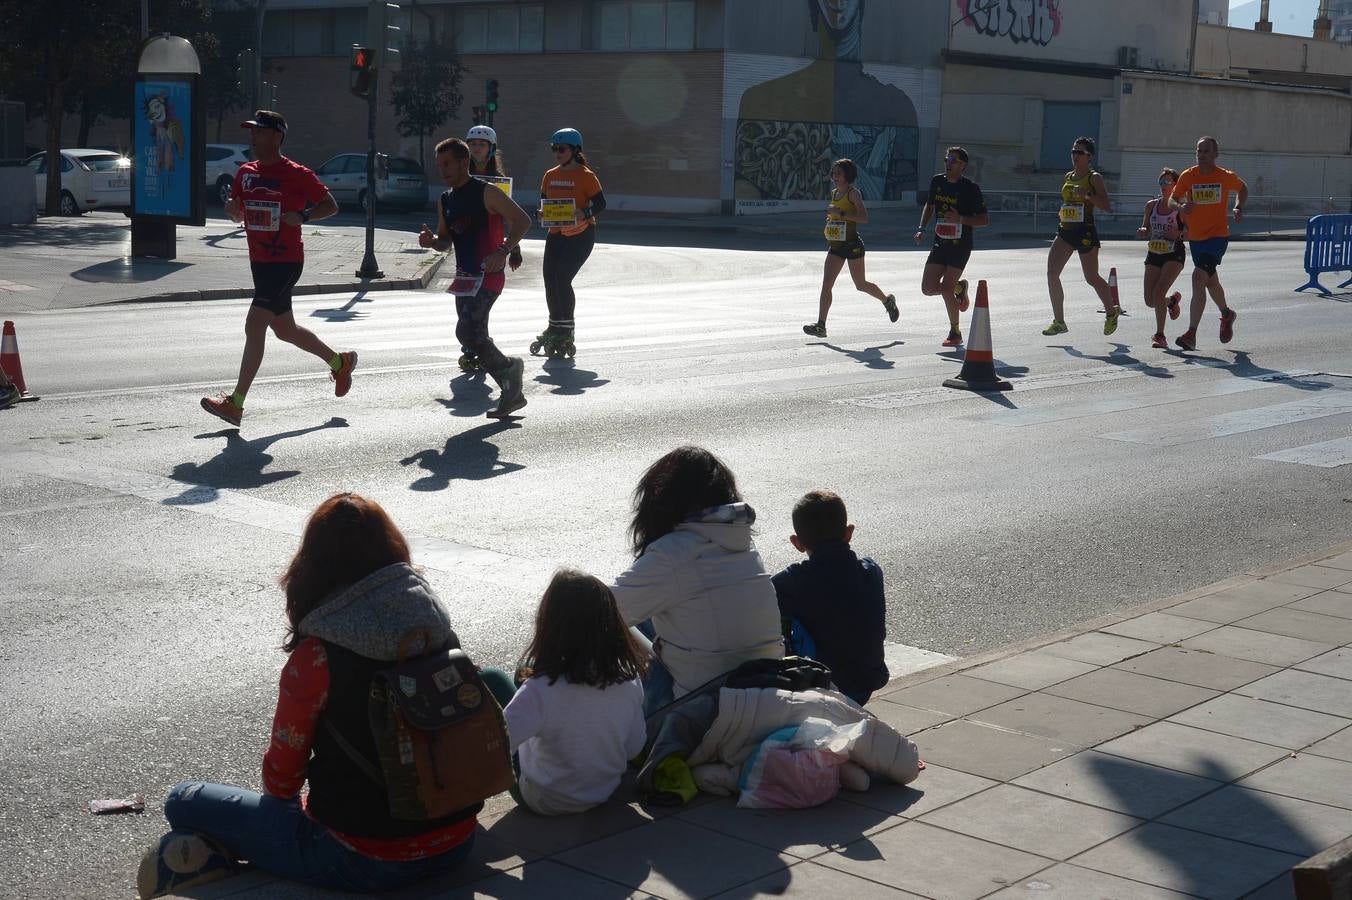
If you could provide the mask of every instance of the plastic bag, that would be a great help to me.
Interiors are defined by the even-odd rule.
[[[804,808],[821,805],[833,799],[841,789],[840,766],[849,759],[847,755],[830,749],[794,749],[795,738],[802,726],[789,726],[768,735],[744,765],[739,783],[741,793],[737,805],[742,808]]]

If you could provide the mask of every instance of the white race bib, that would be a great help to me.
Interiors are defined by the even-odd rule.
[[[457,272],[447,290],[450,294],[459,297],[473,297],[479,292],[484,278],[483,273],[473,274]]]
[[[246,199],[244,203],[244,223],[247,230],[274,232],[279,231],[281,215],[280,202],[272,201],[250,200]]]
[[[1059,219],[1062,224],[1074,224],[1084,222],[1084,208],[1082,204],[1064,204],[1059,211]]]
[[[577,214],[575,200],[571,198],[559,199],[548,199],[542,198],[539,213],[541,224],[548,228],[563,227],[573,227],[577,225]]]
[[[941,221],[936,223],[935,230],[936,236],[941,239],[950,240],[955,240],[961,237],[961,225],[957,223],[953,223]]]
[[[828,220],[824,228],[824,234],[827,241],[834,242],[844,242],[847,238],[848,230],[848,226],[846,222],[842,220]]]
[[[1191,198],[1193,203],[1209,205],[1223,203],[1223,194],[1222,187],[1218,182],[1210,184],[1194,184],[1191,189]]]

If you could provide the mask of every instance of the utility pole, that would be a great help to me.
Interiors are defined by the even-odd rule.
[[[374,251],[374,237],[376,198],[375,166],[376,148],[376,107],[378,92],[378,70],[372,70],[370,74],[369,93],[367,97],[368,115],[368,151],[366,165],[365,251],[361,265],[355,274],[360,278],[384,278],[384,273],[379,268]],[[380,58],[380,51],[376,52],[376,59]]]
[[[261,72],[261,64],[263,56],[263,31],[265,10],[267,0],[256,0],[254,29],[255,35],[255,52],[253,60],[254,70],[251,82],[252,89],[250,99],[251,111],[259,108],[259,91],[262,83]]]

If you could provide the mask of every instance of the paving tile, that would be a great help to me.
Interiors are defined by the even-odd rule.
[[[886,699],[876,699],[869,702],[866,709],[878,718],[903,735],[910,735],[956,717],[953,715],[909,706]]]
[[[994,705],[1024,694],[1024,690],[960,674],[943,677],[888,694],[886,698],[889,702],[961,716]]]
[[[1327,567],[1339,568],[1347,570],[1352,570],[1352,551],[1348,551],[1333,557],[1319,561],[1319,565]]]
[[[1328,653],[1307,661],[1298,664],[1296,668],[1303,671],[1308,671],[1335,677],[1352,680],[1352,648],[1339,648]]]
[[[1231,785],[1169,813],[1160,822],[1306,857],[1316,854],[1352,834],[1352,818],[1345,809]]]
[[[629,889],[548,860],[541,860],[485,879],[451,893],[422,893],[418,895],[429,900],[511,900],[534,900],[541,897],[567,897],[571,900],[627,900],[631,898],[649,898],[653,895]]]
[[[908,822],[816,859],[821,864],[853,875],[887,884],[937,900],[973,900],[1019,880],[1047,866],[1047,859],[916,822]]]
[[[1218,691],[1132,673],[1112,668],[1105,668],[1045,689],[1045,693],[1158,718],[1164,717],[1218,695]]]
[[[1006,781],[1073,753],[1076,749],[1067,743],[1031,735],[1021,734],[964,720],[957,720],[919,733],[914,738],[924,759],[965,772],[1002,781]]]
[[[1352,619],[1344,618],[1284,607],[1266,611],[1245,619],[1238,623],[1242,627],[1314,641],[1321,641],[1334,644],[1352,643]]]
[[[1287,608],[1347,618],[1352,618],[1352,593],[1341,590],[1329,590],[1286,604]]]
[[[1069,864],[1061,863],[1034,875],[1018,884],[991,895],[989,900],[1095,900],[1181,900],[1189,895]]]
[[[830,849],[846,845],[861,837],[898,824],[902,820],[876,809],[839,800],[811,809],[740,809],[728,798],[677,814],[680,820],[803,859],[817,856]]]
[[[514,806],[506,812],[490,818],[481,818],[480,823],[485,833],[511,846],[525,848],[541,856],[548,856],[616,833],[645,825],[655,819],[653,814],[636,804],[627,804],[613,801],[583,813],[565,816],[541,816],[524,809]]]
[[[1215,627],[1213,623],[1157,611],[1105,627],[1099,630],[1106,633],[1138,639],[1159,644],[1171,644]]]
[[[1301,857],[1151,822],[1074,858],[1075,864],[1127,878],[1210,898],[1234,898],[1263,885],[1300,861]]]
[[[889,783],[874,783],[867,792],[843,792],[840,800],[870,807],[890,814],[913,818],[937,808],[995,785],[995,781],[927,762],[927,766],[918,779],[905,786]]]
[[[1344,679],[1316,673],[1297,670],[1285,670],[1240,688],[1235,693],[1352,719],[1352,683]]]
[[[1096,631],[1079,635],[1071,639],[1041,647],[1041,652],[1099,666],[1105,666],[1157,648],[1160,643]]]
[[[1000,785],[925,815],[920,821],[1028,852],[1063,860],[1111,838],[1141,823],[1138,818],[1009,785]]]
[[[1352,583],[1352,573],[1345,568],[1331,567],[1315,564],[1297,567],[1271,576],[1266,580],[1287,584],[1325,589]]]
[[[1019,654],[965,671],[970,676],[1009,685],[1035,690],[1093,671],[1097,666],[1037,651]]]
[[[667,817],[647,826],[617,834],[558,855],[557,861],[590,874],[670,899],[709,896],[766,875],[786,866],[792,859],[759,846],[693,825],[674,817]]]
[[[1218,654],[1176,647],[1164,647],[1156,651],[1116,664],[1111,668],[1222,691],[1231,690],[1277,671],[1276,667],[1246,660],[1240,660]]]
[[[842,897],[851,900],[925,900],[918,895],[810,862],[801,862],[718,895],[712,900],[740,900],[744,898],[801,898],[805,900],[819,900],[826,897]]]
[[[1288,666],[1330,650],[1335,645],[1291,637],[1230,625],[1225,625],[1183,641],[1180,645],[1186,649],[1201,650],[1230,657],[1279,666]]]
[[[1352,724],[1352,719],[1344,718],[1237,694],[1227,694],[1169,717],[1170,721],[1224,734],[1295,750],[1328,736]]]
[[[1221,782],[1092,750],[1077,754],[1016,779],[1013,784],[1143,818],[1153,818],[1220,787]]]
[[[1299,754],[1241,780],[1241,786],[1311,801],[1352,809],[1352,762],[1304,754]]]
[[[1352,727],[1335,734],[1304,749],[1304,753],[1317,755],[1352,762]]]
[[[1190,727],[1171,722],[1160,722],[1098,746],[1099,751],[1221,781],[1234,780],[1288,755],[1288,751],[1281,748]]]
[[[1168,608],[1167,612],[1172,615],[1223,624],[1227,624],[1265,610],[1286,604],[1315,592],[1312,588],[1264,582],[1258,582],[1241,588],[1233,588],[1185,602]]]
[[[1293,880],[1289,872],[1285,872],[1255,891],[1245,894],[1243,900],[1297,900]]]
[[[1037,735],[1080,747],[1088,747],[1151,723],[1151,718],[1048,694],[1033,693],[970,715],[969,719],[1021,732]]]

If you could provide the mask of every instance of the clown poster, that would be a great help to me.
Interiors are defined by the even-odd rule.
[[[192,83],[186,80],[146,79],[135,83],[134,134],[134,185],[133,208],[138,215],[157,215],[187,220],[193,217],[193,171],[191,156],[193,146]]]

